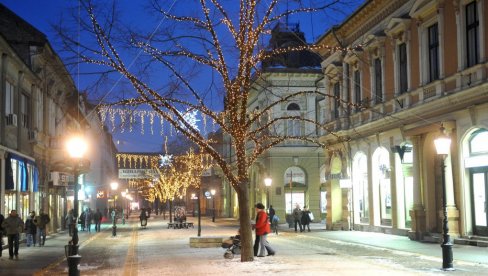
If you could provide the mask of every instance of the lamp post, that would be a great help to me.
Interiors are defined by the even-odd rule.
[[[211,189],[212,200],[213,204],[212,202],[213,205],[212,210],[213,208],[212,215],[212,222],[215,222],[215,197],[216,191],[215,189]]]
[[[86,152],[88,147],[86,142],[79,136],[76,136],[69,139],[66,144],[66,147],[70,157],[73,161],[74,187],[74,191],[73,222],[72,239],[65,248],[65,252],[67,257],[69,269],[69,275],[79,275],[78,265],[81,261],[81,257],[78,253],[78,243],[79,241],[77,224],[79,203],[78,200],[79,184],[78,182],[79,168],[78,168],[83,157]]]
[[[452,245],[449,234],[447,209],[446,194],[445,171],[445,159],[449,153],[450,149],[451,139],[444,133],[445,127],[441,126],[440,131],[441,133],[439,137],[434,140],[435,145],[437,153],[441,158],[442,187],[443,209],[443,241],[441,245],[442,249],[442,256],[443,260],[442,269],[447,270],[453,270],[453,258]]]
[[[127,193],[126,191],[122,191],[121,194],[122,198],[123,196],[122,212],[122,222],[124,226],[125,224],[125,213],[128,213],[127,212],[127,208],[126,210],[127,203],[126,205],[127,200],[126,195],[127,197]],[[125,210],[125,212],[123,211]]]
[[[196,194],[194,193],[192,193],[191,196],[191,200],[193,200],[192,216],[195,217],[195,212],[196,206],[195,208],[196,203],[195,202],[196,198]]]
[[[266,188],[266,203],[268,206],[268,210],[270,205],[269,200],[269,187],[271,187],[272,181],[273,180],[269,177],[266,177],[264,180],[264,181]]]
[[[118,189],[118,184],[117,182],[112,182],[110,185],[113,192],[114,190],[114,195],[113,199],[114,203],[112,214],[113,225],[112,228],[112,236],[115,237],[116,235],[116,199],[115,191]]]

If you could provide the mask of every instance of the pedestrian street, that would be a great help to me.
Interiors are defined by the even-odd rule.
[[[101,233],[79,231],[80,241],[79,253],[82,257],[79,268],[82,275],[254,275],[298,275],[439,275],[447,273],[440,269],[442,262],[440,245],[436,244],[424,244],[385,234],[385,246],[380,245],[382,236],[373,232],[371,238],[367,238],[367,233],[344,231],[326,231],[320,223],[313,224],[311,232],[296,233],[285,224],[281,224],[279,235],[270,234],[268,240],[277,252],[275,256],[256,258],[253,262],[241,263],[238,255],[229,260],[222,257],[225,251],[222,247],[202,248],[191,248],[189,244],[190,237],[196,237],[198,228],[180,229],[167,228],[168,220],[163,220],[162,216],[151,216],[145,229],[141,229],[138,217],[132,216],[125,225],[117,224],[117,236],[112,237],[111,224],[103,224]],[[44,247],[27,247],[22,243],[19,253],[19,260],[8,260],[5,256],[0,259],[0,267],[3,275],[68,275],[68,270],[63,246],[69,241],[67,233],[61,233],[54,236],[49,236]],[[454,264],[455,270],[449,273],[453,275],[482,275],[488,271],[488,260],[481,263],[471,256],[488,256],[486,248],[454,245]],[[237,233],[238,223],[235,219],[217,219],[214,224],[209,217],[203,217],[202,222],[202,237],[219,237],[226,238]],[[456,252],[466,257],[464,260],[457,259]],[[188,221],[197,222],[196,217],[189,217]]]

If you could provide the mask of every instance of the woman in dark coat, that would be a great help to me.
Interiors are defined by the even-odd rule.
[[[141,208],[141,212],[139,218],[140,218],[140,222],[142,227],[145,228],[147,224],[147,221],[148,215],[145,209],[143,208],[142,210]]]
[[[310,216],[310,212],[306,206],[304,206],[304,210],[303,210],[301,219],[301,223],[303,226],[303,231],[305,231],[305,227],[308,227],[308,232],[312,231],[310,229],[310,223],[311,221]]]

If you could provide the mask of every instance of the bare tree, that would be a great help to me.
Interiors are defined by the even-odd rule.
[[[191,140],[205,153],[210,155],[235,190],[238,197],[242,244],[241,261],[253,261],[251,222],[248,185],[249,181],[248,170],[251,164],[268,149],[289,139],[298,139],[320,144],[316,136],[291,136],[274,131],[274,127],[287,120],[299,120],[319,126],[318,122],[298,116],[271,117],[270,113],[273,107],[308,93],[320,93],[315,91],[293,93],[282,96],[258,110],[249,113],[247,109],[252,84],[260,75],[260,65],[265,60],[287,52],[318,49],[320,47],[306,44],[270,50],[262,46],[274,25],[298,14],[329,11],[337,12],[354,1],[334,0],[280,1],[241,0],[237,1],[206,0],[150,1],[149,7],[153,9],[144,22],[149,22],[149,15],[159,16],[155,27],[148,31],[141,30],[143,26],[131,26],[129,22],[124,25],[115,5],[111,6],[102,1],[103,5],[98,6],[93,0],[83,0],[77,14],[78,27],[74,33],[64,26],[57,26],[66,48],[84,62],[101,66],[107,74],[118,73],[135,91],[132,97],[114,95],[104,100],[119,98],[109,104],[134,106],[145,105],[150,107],[182,134]],[[231,138],[234,157],[231,163],[201,132],[185,119],[184,113],[195,110],[210,120]],[[153,82],[150,77],[152,70],[157,70],[160,77],[169,80],[162,84]],[[215,105],[215,99],[220,97],[224,102],[224,106]],[[208,82],[202,86],[202,79]]]

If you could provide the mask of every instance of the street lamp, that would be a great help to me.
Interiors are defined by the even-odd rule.
[[[213,206],[212,218],[212,222],[215,222],[215,197],[216,191],[215,189],[211,189],[211,191],[210,191],[212,196]]]
[[[196,205],[195,201],[193,202],[192,215],[194,218],[195,216],[195,207],[196,209],[195,205]],[[191,195],[191,200],[195,200],[196,200],[196,195],[197,194],[193,193]]]
[[[268,206],[268,209],[270,205],[269,200],[269,187],[271,187],[272,181],[273,180],[269,177],[266,177],[264,180],[264,181],[266,188],[266,202]]]
[[[125,212],[124,211],[124,209],[126,209],[126,204],[127,198],[126,199],[127,193],[126,191],[122,191],[121,194],[122,198],[123,196],[122,212],[122,222],[124,226],[125,224],[125,217],[124,213],[126,213],[127,213],[127,210],[125,210]]]
[[[443,126],[441,126],[440,131],[441,134],[434,141],[437,153],[441,158],[442,187],[443,207],[443,241],[441,245],[442,249],[442,255],[443,261],[442,268],[445,270],[453,270],[453,259],[452,244],[450,240],[448,224],[447,205],[446,199],[445,166],[445,159],[449,153],[450,149],[451,139],[445,134]]]
[[[113,192],[114,190],[114,195],[113,199],[114,203],[112,214],[113,225],[112,228],[112,236],[115,237],[116,235],[116,210],[116,197],[115,192],[118,188],[118,184],[117,182],[112,182],[110,185]]]
[[[78,201],[79,183],[78,184],[79,167],[83,157],[86,152],[88,147],[86,141],[82,138],[78,136],[74,136],[69,139],[66,144],[66,148],[70,157],[73,162],[74,188],[74,195],[73,218],[74,222],[72,225],[73,229],[72,231],[73,235],[71,240],[65,248],[65,252],[67,256],[68,263],[69,269],[69,275],[79,275],[78,265],[81,261],[81,257],[78,253],[78,243],[79,241],[77,224],[79,203]]]

